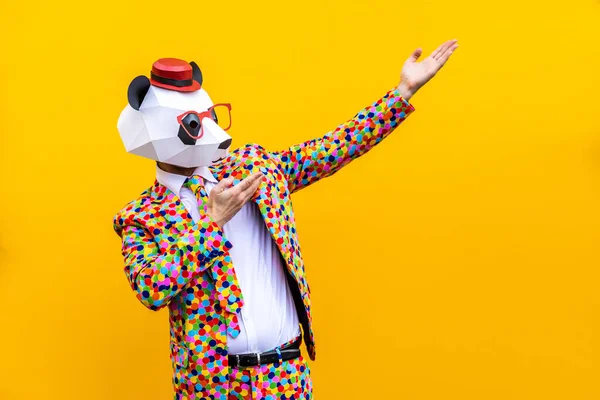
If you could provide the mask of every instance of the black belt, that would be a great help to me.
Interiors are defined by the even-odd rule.
[[[300,347],[302,340],[302,336],[299,336],[294,342],[286,346],[280,348],[279,353],[275,350],[267,351],[269,352],[260,353],[232,355],[228,355],[229,366],[232,368],[239,367],[250,367],[268,364],[271,364],[297,358],[301,355]]]

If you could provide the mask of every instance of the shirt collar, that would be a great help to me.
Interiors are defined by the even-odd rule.
[[[187,176],[176,174],[170,173],[161,169],[157,164],[156,169],[156,178],[159,183],[166,187],[170,190],[175,194],[179,196],[181,189],[187,178]],[[214,183],[218,182],[208,167],[204,166],[195,168],[193,175],[197,175],[201,176],[205,180]]]

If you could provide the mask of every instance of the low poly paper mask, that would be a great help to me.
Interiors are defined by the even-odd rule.
[[[128,89],[128,104],[120,115],[117,127],[127,152],[180,167],[189,167],[208,166],[226,157],[232,141],[226,131],[231,125],[231,104],[214,104],[207,93],[202,87],[203,79],[202,74],[196,63],[172,58],[164,58],[154,62],[150,80],[145,76],[139,76],[132,80]]]

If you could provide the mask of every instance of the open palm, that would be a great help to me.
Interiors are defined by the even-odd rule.
[[[425,84],[442,68],[456,48],[458,48],[457,40],[453,39],[446,42],[441,45],[426,58],[422,62],[417,62],[422,53],[422,48],[416,49],[406,61],[403,66],[401,73],[401,79],[400,86],[406,93],[406,97],[410,97]]]

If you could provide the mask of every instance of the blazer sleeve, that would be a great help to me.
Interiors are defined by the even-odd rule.
[[[152,310],[159,310],[165,306],[194,278],[203,273],[214,258],[222,255],[233,247],[223,236],[217,225],[213,222],[201,230],[198,226],[193,226],[183,233],[169,246],[165,248],[159,248],[152,236],[141,224],[128,224],[117,230],[122,239],[122,254],[124,258],[125,272],[131,287],[136,293],[139,300],[148,308]]]
[[[270,153],[278,162],[288,182],[290,194],[306,187],[319,180],[334,174],[351,161],[366,153],[390,134],[414,111],[414,107],[407,101],[403,99],[397,89],[389,91],[377,101],[357,113],[354,117],[322,137],[292,146],[285,151]]]

